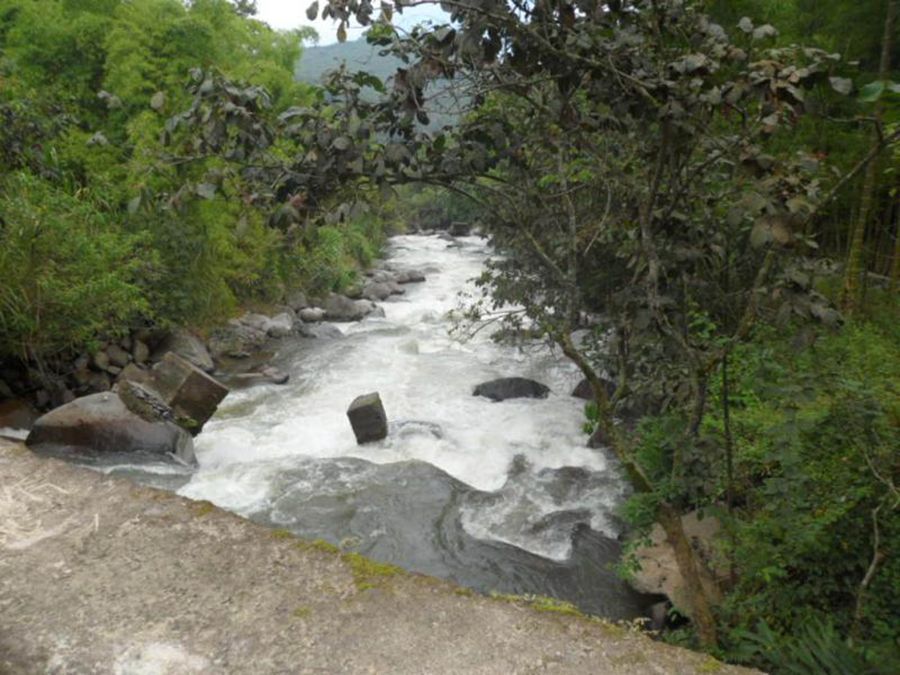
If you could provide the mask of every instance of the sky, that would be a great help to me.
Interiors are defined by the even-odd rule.
[[[306,10],[313,0],[257,0],[257,17],[274,28],[287,30],[310,25],[316,29],[319,34],[319,44],[324,45],[336,42],[337,23],[330,19],[325,21],[320,18],[311,22],[306,18]],[[395,15],[393,23],[407,27],[427,19],[438,20],[444,15],[436,5],[403,10],[403,15]],[[352,24],[348,30],[348,40],[353,40],[362,36],[365,29]],[[325,0],[319,2],[320,10],[325,5]]]

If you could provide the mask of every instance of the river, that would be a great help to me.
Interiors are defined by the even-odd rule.
[[[289,530],[305,538],[320,538],[387,563],[452,580],[483,592],[549,595],[572,602],[588,612],[616,619],[640,616],[648,602],[624,586],[612,568],[619,560],[621,525],[614,512],[626,496],[625,482],[609,454],[585,447],[583,402],[569,395],[579,378],[577,370],[559,354],[537,344],[528,349],[494,343],[488,329],[465,339],[451,333],[451,312],[459,307],[460,293],[477,294],[472,279],[479,274],[491,252],[480,237],[459,238],[455,246],[436,236],[408,235],[391,238],[385,259],[390,268],[424,270],[428,281],[405,286],[406,294],[382,303],[386,316],[340,325],[343,338],[285,340],[271,362],[291,375],[287,386],[259,386],[231,392],[195,443],[200,467],[188,479],[175,482],[179,493],[193,499],[204,499],[259,522]],[[358,394],[379,391],[391,424],[391,434],[383,441],[358,447],[346,416],[347,406]],[[520,399],[497,403],[471,395],[477,383],[503,376],[526,376],[550,386],[551,394],[544,400]]]

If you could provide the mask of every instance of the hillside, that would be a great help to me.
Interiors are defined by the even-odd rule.
[[[352,72],[364,70],[384,81],[392,77],[397,69],[404,65],[400,59],[391,55],[383,55],[379,53],[382,48],[368,44],[363,37],[357,40],[321,46],[305,47],[295,69],[295,76],[298,81],[319,84],[328,71],[337,68],[341,63],[345,63]],[[441,84],[430,86],[426,93],[428,99],[426,106],[431,121],[427,128],[432,131],[448,125],[453,125],[458,118],[460,109],[465,105],[465,98],[458,101]]]
[[[365,70],[382,79],[390,77],[402,63],[398,58],[391,56],[382,56],[378,53],[380,48],[369,44],[363,39],[321,46],[305,47],[295,69],[296,80],[319,84],[326,72],[339,66],[341,62],[346,62],[351,70]]]

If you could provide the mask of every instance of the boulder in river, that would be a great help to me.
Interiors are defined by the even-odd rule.
[[[396,283],[401,284],[420,283],[426,281],[426,278],[424,273],[418,270],[414,270],[399,271],[396,277]]]
[[[215,367],[211,356],[206,347],[200,339],[187,331],[180,329],[175,331],[165,338],[154,354],[154,360],[158,360],[168,352],[177,354],[205,372],[212,372]]]
[[[299,311],[298,315],[301,320],[306,323],[315,323],[323,321],[325,317],[325,310],[318,307],[307,307]]]
[[[278,338],[282,338],[288,336],[293,332],[294,324],[294,317],[287,312],[283,312],[278,314],[270,319],[266,331],[269,337]]]
[[[102,453],[139,452],[153,454],[172,454],[187,462],[194,462],[192,439],[186,431],[173,423],[165,421],[149,421],[129,410],[117,394],[108,392],[81,397],[38,418],[26,440],[28,446],[38,448],[43,445],[66,446]]]
[[[343,333],[334,323],[313,323],[309,324],[305,324],[300,327],[300,333],[303,337],[321,339],[339,339],[344,337]]]
[[[194,436],[200,431],[207,420],[214,414],[218,405],[228,393],[227,387],[200,370],[184,359],[173,353],[168,353],[153,369],[153,387],[160,395],[163,401],[172,408],[178,418],[185,420],[182,424],[189,427]]]
[[[230,320],[227,324],[216,330],[208,342],[214,358],[221,359],[222,357],[245,358],[265,345],[267,338],[266,332],[250,325],[246,325],[237,320]]]
[[[369,282],[364,286],[362,294],[365,299],[372,301],[382,301],[387,299],[392,293],[392,286],[387,282]]]
[[[331,293],[322,305],[325,312],[325,318],[333,321],[342,322],[358,321],[364,318],[373,312],[377,308],[371,301],[365,300],[354,300],[341,294]]]
[[[359,445],[383,439],[387,436],[388,428],[386,414],[379,394],[376,392],[359,396],[352,402],[348,409],[347,414]]]
[[[474,390],[473,395],[486,397],[495,401],[503,401],[515,398],[546,398],[550,391],[548,387],[536,381],[520,377],[510,377],[497,379],[478,385]]]

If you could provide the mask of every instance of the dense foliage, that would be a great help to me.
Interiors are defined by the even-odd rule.
[[[890,74],[896,3],[871,3],[864,20],[838,35],[853,11],[836,3],[697,3],[673,1],[509,3],[498,1],[441,3],[455,23],[402,34],[390,29],[390,7],[375,22],[370,2],[330,2],[325,11],[336,20],[374,22],[368,39],[404,57],[408,65],[396,77],[388,106],[403,112],[386,124],[402,176],[440,184],[475,201],[494,244],[505,253],[481,279],[491,298],[472,312],[473,319],[500,311],[508,322],[542,332],[579,365],[595,391],[595,437],[617,453],[638,491],[631,510],[636,520],[663,524],[691,594],[686,611],[702,645],[770,667],[803,672],[879,670],[897,648],[897,556],[887,538],[897,530],[896,373],[852,370],[873,355],[895,359],[897,335],[866,325],[864,316],[873,311],[896,319],[897,305],[884,274],[896,274],[895,226],[888,166],[895,141]],[[450,136],[417,132],[414,120],[428,121],[426,87],[434,78],[453,78],[475,104]],[[730,537],[722,546],[729,573],[716,579],[687,540],[678,516],[696,508],[719,514]],[[587,307],[600,313],[592,338],[577,344],[570,337]],[[600,376],[606,371],[618,382],[612,398]],[[786,18],[789,29],[784,35],[765,20]],[[644,417],[636,427],[618,422],[621,415]],[[848,10],[841,22],[827,14]]]
[[[195,69],[219,73],[255,96],[255,112],[273,124],[287,107],[308,104],[318,97],[314,88],[294,81],[302,33],[277,33],[224,0],[199,0],[186,5],[176,0],[70,0],[1,0],[0,5],[0,349],[0,360],[15,358],[43,362],[140,325],[203,324],[226,318],[242,303],[279,301],[286,288],[304,286],[319,293],[350,283],[360,261],[370,260],[379,247],[382,223],[377,214],[347,218],[325,230],[312,229],[301,236],[270,224],[269,215],[222,175],[214,187],[196,180],[223,162],[211,156],[199,161],[166,130],[169,119],[189,108],[196,93],[189,89]],[[283,154],[299,151],[287,142],[276,150]]]

